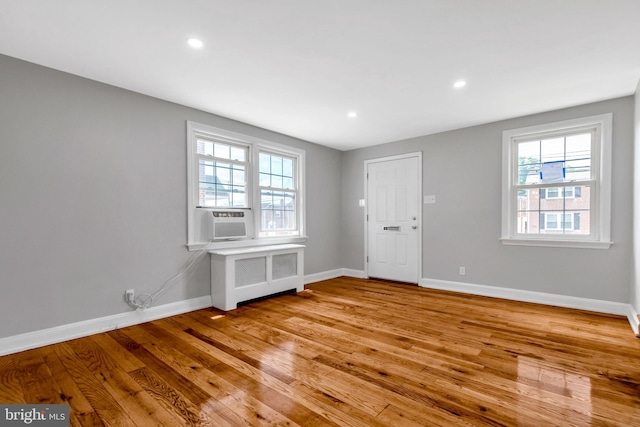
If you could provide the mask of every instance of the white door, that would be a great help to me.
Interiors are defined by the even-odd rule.
[[[421,272],[420,264],[421,248],[421,206],[420,202],[421,180],[421,153],[415,153],[410,155],[366,161],[366,221],[367,273],[369,277],[380,278],[412,283],[418,283]]]

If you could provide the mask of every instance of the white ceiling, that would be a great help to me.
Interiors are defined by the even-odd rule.
[[[338,149],[346,150],[632,94],[640,78],[640,0],[173,0],[0,0],[0,53],[195,108]],[[204,40],[205,47],[196,51],[184,43],[192,35]],[[467,87],[455,90],[451,85],[458,79],[466,79]],[[347,118],[348,111],[357,111],[358,118]]]

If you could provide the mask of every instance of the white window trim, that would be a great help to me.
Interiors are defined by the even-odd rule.
[[[305,151],[289,146],[220,128],[191,121],[187,121],[187,247],[189,251],[214,249],[236,248],[291,243],[303,243],[307,240],[306,231],[305,174]],[[249,146],[249,155],[251,159],[247,172],[247,190],[250,194],[248,202],[253,212],[255,238],[231,241],[211,242],[197,237],[195,230],[195,209],[209,209],[207,208],[197,208],[198,200],[195,193],[198,186],[198,168],[195,162],[196,156],[195,149],[196,139],[199,134],[205,136],[216,138],[236,144]],[[255,190],[259,188],[257,162],[260,149],[298,158],[296,164],[298,200],[298,224],[299,234],[295,236],[258,237],[260,217],[259,212],[260,201],[259,192]],[[229,210],[242,209],[229,207]]]
[[[605,114],[522,128],[503,131],[502,158],[502,235],[500,239],[503,244],[508,245],[541,246],[576,248],[607,249],[614,243],[610,241],[611,215],[611,179],[612,145],[612,113]],[[514,181],[515,168],[517,152],[515,148],[518,140],[534,135],[541,136],[546,133],[570,132],[572,129],[597,125],[601,131],[595,143],[595,149],[592,153],[592,162],[598,166],[597,177],[593,184],[595,188],[591,196],[595,198],[591,214],[593,223],[595,227],[593,234],[584,238],[573,235],[568,236],[548,234],[522,236],[517,234],[516,203]]]

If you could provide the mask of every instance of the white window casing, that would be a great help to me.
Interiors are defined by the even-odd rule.
[[[610,233],[611,209],[612,113],[504,131],[503,136],[502,165],[502,229],[501,242],[506,245],[517,245],[607,249],[612,245]],[[590,165],[590,176],[574,176],[566,179],[564,167],[570,162],[565,158],[562,162],[562,175],[559,179],[547,182],[541,178],[535,182],[522,182],[518,153],[520,145],[533,142],[564,138],[566,155],[567,138],[581,134],[591,134]],[[527,211],[535,218],[536,211],[542,217],[557,210],[553,208],[543,208],[540,200],[548,190],[552,190],[548,203],[563,203],[557,218],[579,210],[564,208],[565,204],[576,203],[583,192],[590,198],[584,217],[588,219],[588,226],[585,233],[568,232],[554,233],[554,230],[522,231],[522,218],[518,218],[518,213],[524,212],[519,205],[519,195],[527,194],[526,199],[532,199],[532,195],[538,195],[538,210]],[[547,165],[554,162],[543,162],[541,153],[539,163],[540,171],[552,171]]]

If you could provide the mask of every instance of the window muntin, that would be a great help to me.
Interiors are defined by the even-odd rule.
[[[297,223],[298,201],[296,183],[296,158],[268,151],[259,151],[259,183],[261,214],[260,219],[260,236],[275,236],[295,234],[297,229]]]
[[[502,243],[513,244],[602,248],[610,247],[610,210],[611,114],[596,116],[507,131],[503,133],[503,212]]]

